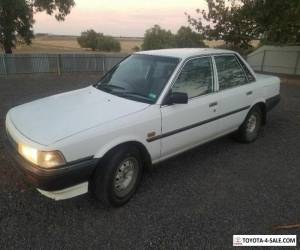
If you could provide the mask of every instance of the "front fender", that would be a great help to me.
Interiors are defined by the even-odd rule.
[[[142,140],[142,139],[135,136],[122,136],[124,137],[120,137],[113,139],[115,140],[110,141],[105,144],[95,153],[94,158],[102,158],[107,152],[121,144],[127,143],[130,142],[136,142],[142,144],[147,150],[150,156],[151,156],[149,148],[147,146],[149,145],[145,144],[148,142]]]

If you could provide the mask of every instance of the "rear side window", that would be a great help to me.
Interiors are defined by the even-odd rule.
[[[248,81],[248,82],[252,82],[256,80],[255,79],[254,77],[248,68],[242,60],[237,56],[235,57],[237,58],[245,73],[247,77]]]
[[[217,69],[218,74],[219,86],[219,90],[222,90],[242,85],[248,83],[248,81],[244,72],[238,61],[234,55],[224,55],[220,56],[215,56],[215,61]]]

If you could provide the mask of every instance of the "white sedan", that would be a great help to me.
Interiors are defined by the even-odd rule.
[[[265,124],[267,112],[280,101],[280,81],[277,77],[255,74],[242,57],[233,51],[210,49],[169,49],[139,52],[128,57],[114,67],[95,85],[69,92],[52,96],[12,108],[6,116],[7,145],[9,151],[17,162],[16,166],[24,175],[42,194],[57,200],[70,198],[90,191],[107,206],[121,206],[133,196],[141,180],[143,169],[204,143],[233,132],[239,141],[247,143],[254,141],[258,136],[261,126]]]

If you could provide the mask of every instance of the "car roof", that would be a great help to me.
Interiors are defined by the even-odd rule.
[[[159,56],[174,57],[184,59],[195,56],[211,54],[217,54],[232,53],[236,53],[233,51],[221,49],[205,48],[181,48],[179,49],[165,49],[153,50],[136,52],[136,54]]]

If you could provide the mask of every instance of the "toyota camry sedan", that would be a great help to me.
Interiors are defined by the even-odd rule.
[[[168,49],[139,52],[129,56],[115,66],[95,84],[84,88],[44,98],[12,108],[6,115],[7,148],[16,163],[16,169],[21,171],[26,179],[42,194],[56,200],[66,199],[89,192],[108,206],[120,206],[129,201],[139,186],[144,170],[155,164],[199,145],[230,133],[240,142],[249,143],[257,139],[261,128],[266,123],[269,112],[280,101],[280,81],[277,77],[264,75],[255,73],[240,55],[233,51],[210,49]]]

